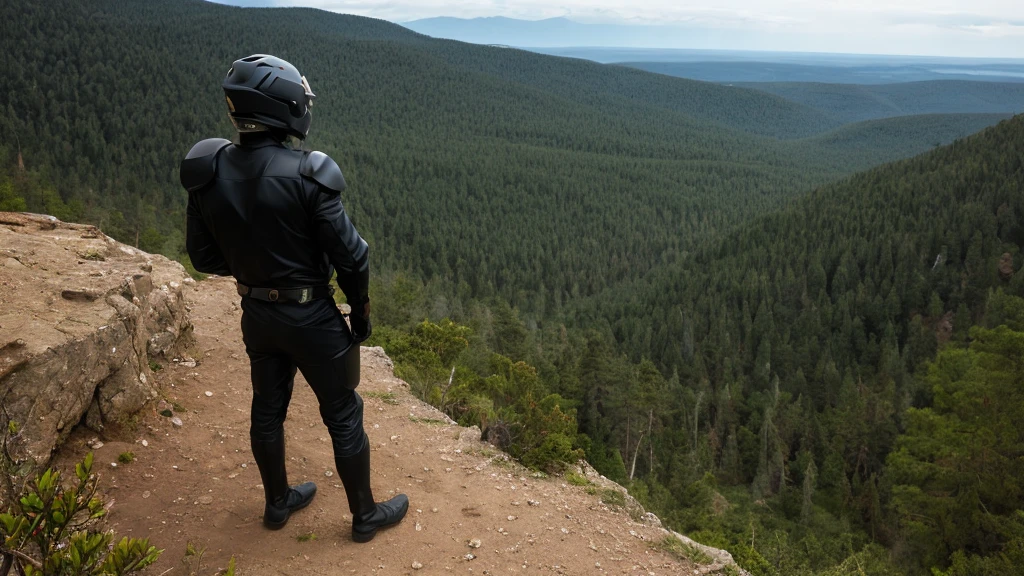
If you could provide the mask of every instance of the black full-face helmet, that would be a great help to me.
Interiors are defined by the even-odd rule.
[[[307,136],[311,123],[311,106],[315,97],[306,80],[293,65],[277,57],[257,54],[235,61],[222,84],[229,111],[230,118],[239,132],[255,132],[274,128],[286,131],[290,135],[303,139]]]

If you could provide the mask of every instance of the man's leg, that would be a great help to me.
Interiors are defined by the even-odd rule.
[[[292,488],[288,485],[285,461],[285,442],[283,424],[291,397],[296,369],[293,363],[285,357],[249,351],[253,389],[250,436],[253,455],[263,481],[266,500],[264,525],[272,529],[283,528],[291,513],[307,506],[315,494],[316,486],[310,482]]]
[[[370,486],[370,444],[363,428],[363,402],[349,382],[353,359],[348,354],[359,354],[359,346],[355,343],[347,353],[316,364],[301,364],[300,368],[318,398],[321,416],[331,436],[338,472],[345,487],[353,520],[353,539],[357,542],[369,542],[376,534],[377,530],[398,523],[405,516],[409,505],[406,495],[399,495],[386,502],[376,503]]]

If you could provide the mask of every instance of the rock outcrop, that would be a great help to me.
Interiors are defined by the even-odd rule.
[[[23,474],[46,466],[53,452],[77,425],[84,422],[95,429],[127,419],[158,394],[150,363],[181,352],[190,340],[191,332],[182,287],[193,282],[181,265],[159,255],[151,255],[112,240],[94,227],[60,222],[51,217],[0,212],[0,423],[5,433],[5,455]]]

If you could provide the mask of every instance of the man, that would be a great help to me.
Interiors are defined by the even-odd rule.
[[[289,488],[285,467],[284,423],[297,369],[301,371],[317,397],[321,416],[331,435],[337,469],[346,490],[351,511],[353,540],[370,542],[378,529],[398,523],[407,514],[408,500],[404,494],[379,504],[374,501],[370,484],[370,448],[363,426],[363,402],[355,390],[359,382],[359,343],[370,336],[368,248],[349,219],[339,198],[347,186],[338,165],[324,153],[297,150],[285,145],[290,136],[303,140],[310,129],[313,94],[304,76],[290,63],[272,56],[255,55],[235,61],[222,84],[231,119],[239,133],[238,145],[222,139],[207,139],[195,145],[180,166],[181,183],[189,191],[186,246],[193,265],[200,272],[235,277],[242,300],[242,334],[250,360],[253,389],[250,436],[253,455],[263,480],[266,502],[263,523],[272,530],[285,526],[290,514],[310,504],[317,487],[310,482]],[[349,327],[334,302],[329,280],[336,269],[338,283],[352,309]]]

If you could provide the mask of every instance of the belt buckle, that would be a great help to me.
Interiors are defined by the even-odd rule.
[[[279,294],[278,290],[274,289],[273,289],[269,291],[268,295],[268,299],[272,302],[277,302],[279,298]]]

